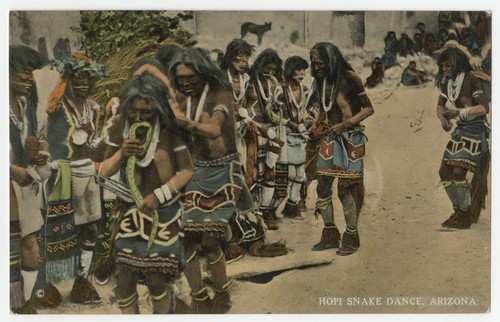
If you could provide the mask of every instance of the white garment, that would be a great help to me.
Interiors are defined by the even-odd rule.
[[[35,184],[22,187],[15,181],[11,181],[13,186],[17,201],[19,210],[19,219],[21,227],[21,239],[32,233],[39,231],[43,224],[43,220],[41,212],[42,202],[42,190],[40,182],[34,181]]]

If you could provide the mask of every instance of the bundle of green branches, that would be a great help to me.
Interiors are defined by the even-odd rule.
[[[168,44],[175,44],[175,42],[169,39],[167,39],[160,43],[155,40],[144,40],[134,41],[125,46],[115,53],[111,55],[103,62],[107,67],[109,75],[108,77],[99,79],[96,83],[95,93],[92,98],[102,106],[103,106],[113,97],[118,97],[121,93],[125,85],[131,76],[131,69],[136,62],[141,59],[147,57],[155,56],[160,48]]]

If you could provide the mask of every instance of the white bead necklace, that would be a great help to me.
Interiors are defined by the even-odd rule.
[[[455,80],[450,79],[448,80],[447,89],[447,96],[448,98],[452,103],[455,108],[455,103],[458,98],[464,80],[465,74],[463,71],[462,73],[458,74]]]
[[[293,104],[296,108],[296,117],[299,122],[301,121],[301,112],[305,102],[305,98],[303,86],[300,82],[299,84],[300,94],[300,102],[297,102],[293,93],[292,87],[289,84],[288,87]]]
[[[12,108],[9,104],[9,116],[12,121],[16,127],[20,132],[23,132],[24,130],[25,125],[24,118],[26,106],[26,101],[25,97],[18,97],[17,100],[20,107],[22,120],[18,119],[18,118],[12,109]]]
[[[208,82],[205,86],[197,106],[196,113],[194,119],[195,122],[199,122],[202,113],[206,98],[209,89],[209,85]],[[187,101],[187,108],[186,115],[191,121],[191,104],[192,106],[191,100],[191,96],[188,96]]]
[[[304,89],[303,91],[303,86],[300,82],[299,86],[300,92],[300,102],[297,102],[293,93],[292,89],[290,85],[288,85],[290,92],[293,104],[299,109],[302,107],[305,100]]]
[[[327,112],[331,110],[333,104],[334,88],[335,87],[333,83],[332,85],[329,103],[330,104],[326,105],[325,100],[326,83],[326,79],[323,80],[322,92],[321,103],[323,108],[325,112]]]
[[[241,73],[239,75],[240,91],[238,95],[237,96],[235,88],[234,86],[233,79],[229,70],[227,70],[227,73],[230,84],[231,84],[233,97],[236,103],[239,103],[243,98],[245,94],[245,88],[246,82],[245,82]]]
[[[269,80],[267,80],[268,96],[266,96],[264,89],[261,82],[259,78],[257,78],[258,87],[259,91],[260,92],[262,97],[266,103],[270,103],[272,97],[271,88],[271,84]]]

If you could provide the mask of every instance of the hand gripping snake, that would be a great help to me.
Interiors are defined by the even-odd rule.
[[[138,188],[135,179],[135,168],[137,157],[136,155],[133,155],[128,158],[126,167],[127,177],[132,196],[138,208],[142,203],[144,198]],[[133,124],[130,128],[130,139],[136,139],[136,130],[140,127],[145,127],[148,129],[147,132],[146,139],[143,145],[139,146],[145,151],[147,150],[151,141],[152,135],[152,128],[150,123],[146,122],[138,122]],[[151,247],[156,237],[158,225],[158,213],[155,209],[152,214],[153,225],[151,231],[147,247],[147,251]]]

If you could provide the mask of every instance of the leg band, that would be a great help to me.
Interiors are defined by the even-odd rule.
[[[224,258],[224,254],[222,251],[220,255],[215,261],[211,262],[209,260],[208,264],[211,265],[213,265],[217,263],[222,260],[223,256]]]
[[[216,293],[220,293],[227,292],[230,287],[234,284],[234,279],[231,278],[223,285],[221,289],[213,288],[213,289]]]
[[[197,255],[197,251],[195,249],[193,253],[187,260],[187,263],[191,262],[196,256]]]
[[[169,293],[168,290],[165,290],[164,292],[159,295],[155,296],[151,295],[151,299],[155,301],[160,301],[165,298],[168,294]]]
[[[191,297],[192,295],[193,300],[200,302],[207,300],[209,297],[208,292],[205,286],[201,290],[195,293],[196,292],[191,292]]]
[[[138,294],[139,293],[135,292],[130,297],[123,299],[118,300],[118,306],[121,308],[126,308],[133,304],[138,298]]]
[[[319,215],[321,215],[324,221],[325,225],[334,225],[333,208],[332,200],[330,195],[330,197],[324,198],[318,198],[316,202],[315,216],[317,219]]]

